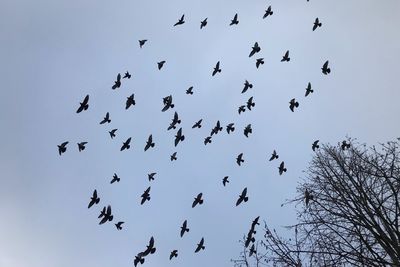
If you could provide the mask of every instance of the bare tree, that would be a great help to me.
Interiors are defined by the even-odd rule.
[[[295,204],[298,223],[287,228],[294,231],[294,238],[283,238],[275,230],[271,230],[264,221],[263,254],[263,261],[275,266],[400,266],[400,207],[399,203],[400,191],[400,168],[399,141],[390,142],[369,148],[359,144],[354,139],[338,146],[323,145],[316,152],[306,172],[306,177],[297,188],[297,196],[282,205]],[[237,266],[257,266],[257,259],[254,264],[241,255]]]

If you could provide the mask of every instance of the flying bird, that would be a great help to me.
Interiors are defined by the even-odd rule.
[[[261,216],[259,216],[255,218],[252,223],[251,227],[254,231],[255,226],[260,224],[259,221],[259,217]],[[254,234],[257,232],[253,231]]]
[[[201,119],[195,123],[192,127],[193,129],[196,128],[201,128],[201,125],[202,119]]]
[[[292,112],[294,112],[294,108],[296,107],[297,108],[299,107],[299,103],[294,99],[296,98],[294,98],[290,100],[289,105],[290,103],[289,107]]]
[[[317,28],[322,26],[322,23],[320,22],[318,17],[317,17],[314,22],[312,30],[315,31]]]
[[[115,133],[118,129],[114,129],[110,131],[109,132],[110,136],[112,139],[116,136]]]
[[[150,192],[151,186],[149,186],[144,192],[141,196],[142,200],[141,201],[141,205],[143,205],[146,201],[147,200],[148,202],[151,198],[149,192]]]
[[[161,61],[157,63],[159,71],[160,69],[161,71],[161,69],[166,62],[164,59],[163,61]]]
[[[139,40],[139,44],[141,49],[143,46],[143,44],[144,46],[147,41],[146,39],[142,40]]]
[[[324,66],[320,69],[322,69],[322,73],[326,75],[330,73],[331,71],[332,70],[328,67],[329,61],[327,61],[322,65]]]
[[[318,140],[317,140],[313,142],[312,146],[312,150],[314,151],[316,151],[314,150],[319,148],[318,142],[320,141]]]
[[[263,19],[264,19],[269,16],[273,15],[273,12],[271,7],[270,5],[267,9],[266,11],[265,9],[265,14],[263,15]]]
[[[152,236],[149,241],[149,245],[147,245],[147,247],[145,251],[143,252],[143,256],[146,256],[150,254],[154,254],[156,250],[155,246],[154,245],[155,241],[154,243],[154,237]]]
[[[167,129],[168,130],[175,129],[177,124],[180,124],[181,123],[181,119],[180,121],[177,111],[176,113],[175,111],[174,116],[172,120],[172,123],[170,125]]]
[[[179,21],[174,24],[174,27],[180,25],[184,24],[185,23],[184,18],[184,13],[179,20],[177,20]]]
[[[261,48],[259,47],[258,42],[255,42],[254,46],[253,46],[251,51],[249,55],[249,57],[251,57],[255,54],[259,52],[260,52]]]
[[[86,96],[82,102],[80,102],[80,105],[76,112],[77,113],[79,113],[83,111],[83,110],[87,110],[89,106],[88,102],[89,100],[89,95],[86,95]]]
[[[245,93],[250,87],[250,89],[253,88],[253,85],[246,80],[245,79],[244,87],[241,93]]]
[[[124,222],[123,221],[119,221],[119,222],[115,224],[115,225],[117,229],[118,230],[122,230],[122,224],[124,224]]]
[[[253,101],[253,97],[250,97],[247,102],[247,106],[248,110],[252,110],[250,109],[255,106],[255,103]]]
[[[111,119],[109,117],[109,112],[107,112],[106,115],[100,123],[101,124],[103,124],[107,122],[108,123],[112,122],[111,121]]]
[[[178,152],[174,152],[170,157],[171,162],[172,161],[177,160],[177,155],[176,157],[177,153]]]
[[[182,128],[180,128],[175,136],[175,142],[174,140],[175,147],[177,146],[180,141],[184,141],[185,137],[182,133]]]
[[[133,105],[133,107],[136,103],[134,99],[134,94],[130,95],[132,96],[127,97],[126,104],[126,110],[131,106]]]
[[[110,184],[113,184],[115,182],[120,182],[120,179],[116,173],[114,173],[113,178],[110,182]]]
[[[101,214],[97,217],[100,218],[101,218],[105,216],[106,212],[106,207],[104,206],[100,213]]]
[[[309,94],[314,92],[311,87],[311,83],[309,81],[307,88],[306,89],[305,96],[306,98]]]
[[[121,74],[119,73],[118,72],[117,79],[118,80],[114,81],[114,85],[112,87],[113,91],[114,90],[118,88],[120,88],[121,84]]]
[[[228,181],[229,176],[225,176],[222,181],[224,188],[228,182],[229,184],[229,179]]]
[[[248,187],[244,188],[238,199],[236,203],[236,207],[237,206],[243,202],[243,201],[246,202],[248,201],[247,192],[247,188]]]
[[[286,62],[284,61],[289,62],[290,61],[289,52],[289,51],[288,49],[283,57],[282,56],[281,62]]]
[[[341,149],[344,150],[347,148],[348,150],[350,147],[350,143],[348,143],[344,140],[343,142],[342,140]]]
[[[243,153],[241,153],[237,156],[236,161],[239,166],[241,166],[241,163],[244,162],[243,155]]]
[[[148,175],[148,179],[149,181],[154,180],[155,180],[154,176],[158,173],[151,173],[149,174]]]
[[[203,204],[202,193],[199,193],[194,199],[193,203],[192,204],[192,208],[194,208],[198,203],[199,205]]]
[[[216,66],[215,66],[213,71],[212,76],[216,75],[218,72],[221,72],[220,63],[220,62],[219,60],[216,64]]]
[[[180,235],[182,238],[185,232],[189,232],[190,229],[187,227],[187,220],[185,220],[182,225],[181,228]]]
[[[134,262],[134,266],[136,267],[138,263],[142,264],[146,261],[145,260],[143,257],[143,252],[141,252],[136,255],[138,256],[135,256]]]
[[[245,127],[244,131],[244,135],[248,138],[248,136],[251,132],[252,134],[252,129],[251,124],[249,124]]]
[[[186,94],[191,95],[193,95],[193,86],[189,87],[186,91]]]
[[[221,127],[219,119],[216,124],[212,130],[210,134],[211,137],[213,134],[218,134],[219,131],[222,131],[223,127]]]
[[[252,248],[251,246],[249,253],[249,257],[250,257],[254,254],[258,252],[256,250],[254,244],[252,244]]]
[[[238,109],[239,116],[242,112],[245,112],[246,111],[245,107],[246,109],[246,105],[241,105]]]
[[[211,141],[212,137],[211,136],[207,136],[209,137],[206,137],[204,141],[204,145],[207,145],[208,143],[212,143],[212,139]]]
[[[239,22],[238,18],[238,14],[237,13],[233,16],[235,17],[231,20],[230,26],[235,25],[237,25]]]
[[[85,150],[85,145],[89,142],[81,142],[76,145],[78,145],[78,149],[80,153],[82,151]]]
[[[207,25],[207,18],[206,18],[202,21],[201,22],[200,29],[201,29]]]
[[[124,78],[130,79],[131,78],[131,74],[127,71],[126,71],[123,77]]]
[[[66,146],[69,142],[67,141],[65,142],[64,142],[60,145],[58,145],[58,150],[60,157],[62,153],[66,152],[67,148]]]
[[[279,157],[279,156],[276,151],[277,150],[273,150],[273,152],[269,160],[270,161],[275,160],[273,159],[278,159]]]
[[[227,133],[229,134],[235,130],[234,123],[231,123],[227,125],[226,128]]]
[[[170,255],[169,259],[172,260],[172,258],[179,256],[178,255],[178,250],[173,250],[170,254]]]
[[[200,242],[197,244],[197,249],[196,247],[195,253],[200,252],[198,251],[203,250],[205,249],[204,242],[204,238],[202,238]]]
[[[101,221],[100,220],[99,225],[103,224],[108,221],[112,221],[113,219],[112,210],[111,212],[111,207],[109,204],[106,210],[106,211],[102,217],[103,217]],[[103,211],[105,208],[104,206]]]
[[[163,106],[162,112],[164,112],[170,108],[174,108],[174,104],[172,102],[172,95],[170,95],[163,98],[163,100],[164,108]]]
[[[129,149],[130,147],[131,137],[130,137],[124,142],[123,143],[123,144],[120,150],[121,151],[126,150],[124,149]]]
[[[262,66],[264,63],[264,58],[259,58],[257,59],[256,60],[256,68],[258,69],[261,63]]]
[[[144,151],[147,151],[151,146],[152,148],[156,145],[155,144],[153,141],[151,133],[150,136],[149,136],[145,146]]]
[[[282,175],[284,171],[285,173],[287,170],[284,165],[284,161],[283,160],[278,168],[279,170],[279,175]]]
[[[98,204],[100,201],[100,199],[97,194],[97,190],[95,189],[93,193],[90,201],[88,205],[88,209],[94,205],[94,204]]]

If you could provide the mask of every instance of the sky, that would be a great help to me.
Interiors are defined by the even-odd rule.
[[[0,146],[0,215],[0,267],[133,266],[134,256],[145,248],[151,236],[155,237],[156,253],[146,258],[145,266],[233,266],[230,260],[238,257],[242,247],[238,242],[248,230],[253,219],[258,216],[280,232],[283,226],[295,223],[294,206],[279,207],[281,203],[295,194],[296,185],[305,178],[304,173],[313,154],[311,147],[313,141],[336,144],[348,136],[371,145],[399,138],[398,82],[400,2],[396,0],[307,1],[173,0],[168,1],[38,0],[2,0],[0,12],[0,74],[2,85],[0,92]],[[173,142],[175,131],[166,131],[175,110],[181,118],[185,140],[175,148]],[[237,129],[230,136],[224,131],[213,137],[212,144],[204,146],[203,141],[218,119],[224,127],[233,121]],[[113,207],[114,221],[99,226],[97,217],[101,208],[109,204]],[[130,80],[124,79],[119,90],[110,90],[117,75],[128,70],[133,75]],[[253,110],[238,116],[237,109],[253,95],[256,105]],[[162,113],[162,97],[173,95],[175,109]],[[88,111],[76,114],[79,103],[88,93],[90,97]],[[246,186],[250,200],[235,208],[237,197]],[[87,206],[94,188],[98,191],[101,202],[88,210]],[[140,194],[151,185],[151,200],[140,206]],[[193,198],[202,191],[205,204],[191,209]],[[155,148],[144,153],[144,144],[151,133],[156,144]],[[180,226],[186,218],[190,231],[182,239],[179,235]],[[125,111],[126,97],[135,93],[136,105]],[[256,40],[262,50],[252,58],[247,57]],[[120,152],[121,144],[132,136],[132,149]],[[325,60],[330,61],[331,73],[325,76],[320,71]],[[69,140],[66,154],[58,155],[57,145]],[[222,72],[211,78],[211,73],[217,60],[221,62]],[[194,254],[195,246],[204,237],[206,250]],[[288,102],[293,98],[299,101],[299,108],[292,114]],[[243,134],[244,126],[251,123],[254,132],[247,139]],[[282,159],[289,170],[280,177],[277,168]],[[246,79],[255,86],[244,94],[240,94]],[[244,153],[245,163],[239,167],[234,160],[239,153]],[[263,20],[264,10],[271,4],[274,15]],[[106,112],[110,112],[111,124],[99,125]],[[312,25],[318,16],[323,26],[313,33]],[[290,50],[291,62],[279,62],[286,50]],[[76,143],[88,141],[86,151],[79,153]],[[178,27],[171,27],[183,13],[186,23]],[[309,81],[315,92],[305,99],[304,94]],[[273,149],[279,153],[279,161],[268,162]],[[121,182],[109,185],[114,172],[121,176]],[[235,13],[239,14],[239,25],[228,26]],[[265,64],[256,70],[255,61],[259,57],[265,58]],[[125,220],[123,231],[117,231],[113,223]],[[108,131],[118,127],[117,137],[111,141]],[[190,128],[198,119],[203,119],[202,129]],[[169,261],[169,252],[178,249],[178,258]],[[169,155],[178,151],[178,161],[170,162]],[[157,171],[155,181],[149,182],[146,175]],[[208,17],[208,25],[200,31],[200,21]],[[163,70],[157,70],[157,61],[166,60]],[[223,188],[221,180],[228,175],[231,182]],[[195,94],[189,96],[184,93],[191,85]],[[149,39],[141,50],[138,39]]]

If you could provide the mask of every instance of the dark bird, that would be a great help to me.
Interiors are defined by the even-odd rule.
[[[220,66],[220,62],[219,60],[216,64],[216,66],[215,66],[213,71],[212,76],[216,75],[218,72],[221,72]]]
[[[85,145],[88,143],[86,142],[82,142],[78,143],[78,148],[79,152],[80,152],[84,150],[85,150]]]
[[[141,40],[139,40],[139,42],[140,48],[144,47],[142,46],[148,41],[145,39]]]
[[[120,179],[116,173],[114,173],[113,178],[110,182],[110,184],[113,184],[115,182],[120,182]]]
[[[250,242],[254,242],[253,243],[255,242],[255,238],[251,235],[253,235],[253,233],[254,232],[250,231],[247,236],[245,243],[245,247],[247,248],[249,246]]]
[[[99,225],[103,224],[108,221],[112,221],[113,219],[112,210],[111,212],[111,207],[109,204],[106,210],[106,211],[102,217],[103,217],[101,221],[100,220]],[[103,211],[105,208],[104,206]]]
[[[212,139],[211,141],[212,137],[211,136],[207,136],[209,137],[206,137],[204,141],[204,145],[207,145],[208,143],[212,143]]]
[[[134,94],[130,95],[132,96],[127,97],[126,104],[126,110],[132,105],[134,106],[136,103],[134,99]]]
[[[112,139],[116,136],[115,133],[118,129],[114,129],[110,131],[109,132],[110,136]]]
[[[154,180],[155,180],[154,176],[158,173],[151,173],[149,174],[148,175],[148,179],[149,181]]]
[[[124,149],[129,149],[130,147],[131,137],[130,137],[124,142],[123,143],[123,144],[120,150],[121,151],[126,150]]]
[[[264,58],[259,58],[257,59],[256,60],[256,68],[258,69],[261,63],[262,66],[264,63]]]
[[[172,260],[172,258],[179,256],[178,255],[178,250],[173,250],[170,254],[170,255],[169,259]]]
[[[164,59],[163,61],[161,61],[157,63],[159,71],[160,69],[161,71],[161,69],[166,62]]]
[[[279,170],[279,175],[282,175],[284,171],[285,173],[287,170],[284,165],[284,161],[283,160],[278,168]]]
[[[178,152],[174,152],[170,157],[171,162],[172,161],[177,160],[177,155],[176,157],[177,153]]]
[[[185,220],[180,228],[181,228],[180,235],[182,238],[185,232],[189,232],[190,229],[187,227],[187,220]]]
[[[314,197],[308,190],[307,188],[305,191],[304,197],[305,199],[306,206],[308,206],[309,202],[309,201],[314,199]]]
[[[200,29],[201,29],[207,25],[207,18],[206,18],[202,21],[201,22]]]
[[[320,69],[322,69],[322,73],[326,75],[330,73],[331,71],[332,70],[328,67],[329,61],[327,61],[322,65],[324,66]]]
[[[155,144],[153,141],[151,133],[150,136],[149,136],[145,146],[144,151],[147,151],[151,146],[152,148],[156,145]]]
[[[204,242],[204,238],[202,238],[200,242],[200,243],[197,244],[197,249],[196,247],[195,253],[200,252],[198,251],[203,250],[205,249]]]
[[[174,104],[172,102],[172,95],[170,95],[163,98],[163,100],[164,108],[163,106],[162,112],[164,112],[170,108],[174,108]]]
[[[226,128],[227,133],[229,134],[235,130],[234,123],[231,123],[227,125]]]
[[[239,166],[241,166],[241,163],[244,162],[243,155],[243,153],[241,153],[237,156],[236,161]]]
[[[344,140],[343,142],[342,140],[341,149],[344,150],[347,148],[348,150],[350,147],[350,143],[348,143]]]
[[[198,203],[199,205],[203,204],[202,193],[200,193],[196,196],[198,197],[195,197],[193,202],[192,204],[192,208],[194,208]]]
[[[143,257],[143,252],[139,252],[137,256],[135,256],[134,262],[134,266],[136,267],[138,263],[142,264],[146,261],[145,260]]]
[[[201,119],[195,123],[192,127],[193,128],[201,128],[201,125],[202,119]]]
[[[88,209],[95,204],[98,204],[100,200],[100,199],[97,195],[97,190],[95,189],[93,193],[90,201],[88,205]]]
[[[150,185],[144,192],[141,196],[142,200],[141,201],[141,205],[142,205],[147,201],[145,200],[149,201],[151,198],[149,193],[151,188]]]
[[[253,97],[250,97],[247,102],[247,107],[250,111],[251,109],[251,108],[255,106],[255,103],[253,101]]]
[[[241,105],[238,109],[238,113],[241,114],[241,113],[246,111],[246,105]]]
[[[289,62],[290,61],[289,52],[289,51],[288,49],[283,57],[282,56],[281,62],[286,62],[284,61]]]
[[[312,146],[312,150],[314,151],[316,151],[314,150],[319,148],[318,142],[320,141],[318,140],[317,140],[313,142]]]
[[[234,17],[231,21],[230,26],[235,25],[237,25],[239,22],[238,18],[238,14],[236,13]]]
[[[108,123],[112,122],[111,121],[111,119],[109,117],[109,112],[107,112],[106,115],[100,123],[101,124],[103,124],[107,122]]]
[[[122,230],[122,224],[124,224],[124,222],[123,221],[119,221],[119,222],[115,224],[115,225],[117,229],[118,230]]]
[[[251,227],[253,230],[255,226],[260,224],[259,221],[259,216],[255,218],[252,223]],[[254,230],[254,235],[256,233]]]
[[[275,160],[273,159],[278,159],[279,157],[279,156],[276,151],[277,150],[273,150],[273,152],[269,160],[270,161]]]
[[[309,81],[307,88],[306,89],[305,96],[306,98],[309,94],[314,92],[311,87],[311,83]]]
[[[250,89],[253,88],[253,85],[246,80],[245,79],[244,87],[241,93],[245,93],[250,87]]]
[[[123,77],[124,78],[130,79],[131,78],[131,74],[127,71],[127,73],[126,71]]]
[[[64,142],[60,145],[58,145],[58,149],[59,155],[60,155],[65,152],[66,152],[67,148],[66,146],[69,142],[67,141],[65,142]]]
[[[299,107],[299,103],[294,99],[296,98],[294,98],[290,100],[289,105],[290,103],[289,107],[292,112],[294,112],[294,108],[296,107],[297,108]]]
[[[86,95],[86,96],[82,102],[80,102],[80,105],[76,112],[77,113],[79,113],[83,111],[83,110],[87,110],[89,106],[88,102],[89,100],[89,95]]]
[[[248,187],[244,188],[242,192],[239,196],[238,201],[237,199],[236,206],[237,206],[243,202],[243,201],[246,202],[248,201],[247,192],[247,188]]]
[[[106,207],[104,206],[100,213],[101,214],[97,217],[100,218],[101,218],[105,216],[106,212]]]
[[[218,134],[219,131],[222,131],[223,127],[221,127],[219,119],[216,124],[212,130],[210,134],[211,137],[213,134]]]
[[[252,246],[250,249],[249,253],[249,257],[250,257],[257,252],[253,243]]]
[[[274,14],[273,13],[271,6],[270,5],[267,9],[266,11],[265,9],[265,14],[263,15],[263,19],[264,19],[269,16]]]
[[[149,245],[148,243],[146,250],[143,252],[143,256],[146,256],[150,254],[154,254],[156,250],[155,246],[154,245],[154,239],[152,236],[149,241]]]
[[[184,13],[179,20],[177,20],[179,21],[174,24],[174,27],[180,25],[184,24],[185,23],[184,18]]]
[[[323,23],[319,22],[319,18],[317,17],[314,22],[313,29],[311,30],[315,31],[317,28],[322,26],[322,24]]]
[[[249,55],[249,57],[251,57],[255,54],[259,52],[260,52],[261,48],[259,47],[258,42],[255,42],[254,46],[253,46],[251,51]]]
[[[229,176],[225,176],[222,181],[224,188],[228,182],[229,184],[229,179],[228,181]]]
[[[248,136],[251,132],[252,134],[252,129],[251,124],[249,124],[245,127],[244,131],[244,135],[248,138]]]
[[[189,87],[186,91],[186,94],[191,95],[193,95],[193,86]]]
[[[114,90],[118,88],[120,88],[121,84],[121,74],[119,73],[118,72],[117,79],[118,80],[114,81],[114,85],[112,87],[113,91]]]
[[[180,124],[181,123],[181,119],[180,121],[177,111],[176,113],[175,111],[174,116],[172,120],[172,123],[170,125],[167,129],[168,130],[175,129],[177,124]]]
[[[180,141],[184,141],[185,137],[182,133],[182,128],[180,128],[175,136],[175,140],[174,143],[175,147],[177,146]]]

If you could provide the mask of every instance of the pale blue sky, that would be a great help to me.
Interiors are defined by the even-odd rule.
[[[0,92],[0,119],[2,123],[0,159],[1,174],[0,199],[0,267],[132,266],[134,256],[144,248],[151,236],[155,237],[157,252],[147,258],[144,266],[231,266],[230,259],[238,256],[242,246],[237,242],[247,232],[252,220],[258,215],[276,228],[295,222],[293,207],[280,208],[280,203],[292,196],[312,155],[311,144],[316,139],[335,144],[349,135],[371,145],[399,137],[398,81],[400,53],[399,18],[400,2],[395,0],[379,1],[368,0],[334,1],[239,1],[182,1],[98,1],[2,0],[0,11],[0,74],[2,85]],[[173,145],[173,131],[166,132],[174,111],[161,112],[162,98],[172,94],[187,139],[175,149]],[[97,216],[102,205],[112,204],[115,220],[125,220],[124,230],[118,232],[113,224],[98,225]],[[219,133],[210,145],[204,146],[203,141],[218,119],[224,126],[233,121],[237,127],[234,134]],[[151,183],[151,201],[140,207],[140,196],[149,185],[146,175],[157,171],[156,180]],[[117,73],[128,70],[134,76],[115,91],[110,89]],[[265,57],[265,65],[256,70],[254,58],[247,57],[255,40],[263,50],[254,57]],[[255,109],[239,116],[236,109],[254,95]],[[75,114],[79,102],[90,93],[90,110]],[[236,199],[244,187],[248,188],[249,201],[235,208]],[[87,205],[94,187],[102,201],[89,211]],[[199,191],[204,193],[204,205],[191,209],[191,203]],[[144,153],[143,148],[149,134],[153,134],[156,148]],[[136,106],[125,112],[125,98],[135,92]],[[132,135],[133,149],[120,153],[121,142]],[[179,227],[186,218],[191,232],[179,238]],[[296,97],[301,106],[293,114],[288,107],[289,99]],[[320,66],[329,59],[332,71],[327,77],[321,74]],[[60,157],[56,146],[66,140],[70,141],[67,152]],[[205,252],[192,253],[201,237],[205,238]],[[279,177],[277,168],[281,159],[287,164],[288,172]],[[211,71],[217,61],[221,61],[222,73],[211,78]],[[240,94],[245,78],[255,86],[245,94]],[[248,139],[243,136],[243,128],[250,122],[254,130]],[[280,154],[279,162],[267,162],[273,148]],[[112,120],[111,125],[98,125],[108,110]],[[282,64],[279,60],[286,50],[290,50],[291,62]],[[246,161],[241,168],[236,165],[235,158],[242,151]],[[178,27],[171,27],[184,12],[187,23]],[[311,32],[315,17],[320,17],[323,27]],[[304,99],[305,86],[312,82],[314,93]],[[271,4],[275,15],[263,20],[264,11]],[[235,12],[239,14],[240,25],[228,27]],[[190,126],[200,118],[204,120],[202,129],[192,130]],[[76,142],[88,141],[87,149],[79,154]],[[119,184],[109,184],[114,171],[122,178]],[[180,251],[177,259],[169,261],[169,254],[174,248]],[[111,140],[107,132],[118,127],[117,138]],[[178,150],[178,161],[171,163],[168,155]],[[167,60],[162,72],[157,70],[156,61]],[[220,180],[226,175],[230,176],[230,184],[224,188]],[[201,31],[199,22],[208,16],[208,25]],[[194,85],[194,96],[186,96],[185,89]],[[138,39],[149,39],[143,49],[139,49]]]

